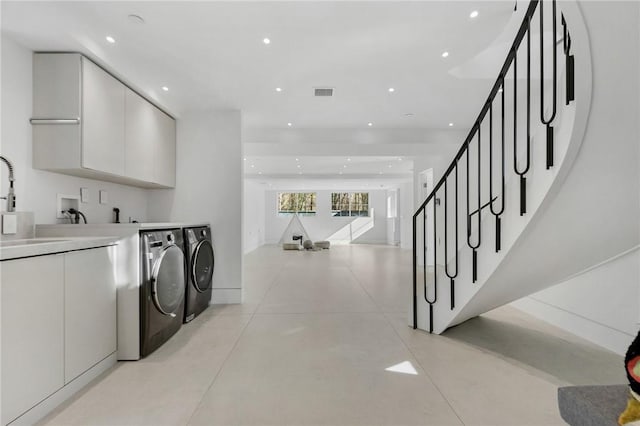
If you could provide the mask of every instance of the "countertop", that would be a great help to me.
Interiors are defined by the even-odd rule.
[[[0,261],[37,256],[59,253],[92,248],[113,245],[117,244],[119,237],[52,237],[50,238],[35,238],[24,240],[2,240],[0,250]]]
[[[171,222],[167,223],[160,222],[156,223],[150,222],[144,222],[142,223],[101,223],[79,224],[40,224],[36,225],[36,234],[38,234],[38,230],[55,229],[81,229],[82,227],[98,229],[110,229],[117,230],[128,229],[135,230],[140,229],[144,230],[159,229],[166,229],[177,228],[194,227],[209,226],[208,223]]]

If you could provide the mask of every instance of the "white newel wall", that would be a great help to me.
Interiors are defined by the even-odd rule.
[[[414,206],[414,189],[413,182],[409,182],[401,185],[399,190],[400,226],[400,247],[403,249],[412,249],[413,237],[412,229],[413,231],[412,218],[415,211]]]
[[[354,239],[352,243],[387,244],[387,222],[386,205],[387,190],[368,190],[364,189],[354,190],[339,189],[335,191],[325,190],[317,190],[265,191],[265,243],[270,244],[277,244],[291,219],[290,216],[279,217],[277,211],[277,197],[279,192],[317,192],[317,214],[313,216],[300,216],[301,221],[311,239],[315,241],[328,239],[333,235],[346,227],[357,219],[363,220],[366,218],[346,217],[331,217],[331,192],[369,192],[369,207],[374,209],[373,227],[359,237]]]
[[[242,265],[242,198],[241,117],[239,111],[223,110],[186,112],[177,123],[176,189],[167,190],[149,190],[149,221],[206,222],[211,223],[213,243],[216,259],[213,281],[213,303],[241,303]]]
[[[265,192],[264,185],[252,180],[245,179],[244,184],[243,218],[244,222],[243,227],[243,253],[247,253],[256,249],[265,243]]]
[[[139,188],[64,175],[32,169],[32,135],[29,120],[32,114],[32,52],[2,35],[1,48],[2,62],[2,75],[1,82],[2,100],[0,153],[9,159],[14,164],[16,201],[17,211],[34,211],[35,223],[47,224],[67,222],[56,218],[57,194],[74,195],[79,197],[81,187],[89,188],[89,203],[80,203],[80,209],[87,217],[89,223],[107,223],[112,221],[114,207],[120,208],[122,221],[127,221],[129,217],[139,221],[147,221],[147,191]],[[0,188],[0,194],[6,195],[8,188],[7,169],[2,165]],[[107,190],[109,201],[105,204],[98,204],[98,190]],[[6,210],[6,202],[0,199],[1,210]]]

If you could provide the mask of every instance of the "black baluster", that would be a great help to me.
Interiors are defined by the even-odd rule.
[[[575,100],[575,67],[574,56],[570,54],[571,44],[571,37],[569,33],[564,15],[561,13],[561,22],[563,26],[563,51],[565,55],[566,91],[566,99],[565,104],[568,105],[571,101]]]
[[[466,155],[466,167],[467,171],[466,175],[467,185],[466,191],[467,195],[466,199],[467,203],[467,223],[468,227],[467,232],[467,243],[473,252],[473,260],[472,269],[473,283],[477,282],[477,250],[480,246],[481,242],[481,170],[481,122],[476,122],[475,129],[477,132],[478,140],[477,170],[478,174],[477,181],[477,210],[473,213],[470,214],[469,210],[470,204],[470,190],[469,169],[470,143],[467,148]],[[477,231],[478,235],[476,244],[471,243],[472,231],[472,221],[471,217],[473,214],[477,214]]]
[[[448,252],[448,175],[444,181],[444,222],[445,234],[444,238],[445,242],[444,244],[445,260],[445,273],[450,279],[450,308],[452,311],[455,307],[455,279],[458,274],[458,170],[457,161],[454,159],[455,167],[455,218],[454,222],[455,236],[455,245],[454,243],[455,250],[454,254],[455,262],[455,273],[452,273],[449,269]]]
[[[423,278],[424,297],[426,302],[428,298],[427,293],[427,260],[426,225],[426,207],[423,211]]]
[[[501,94],[502,103],[501,114],[502,119],[501,130],[501,186],[500,195],[501,205],[500,210],[494,209],[494,202],[498,197],[493,195],[493,99],[491,102],[489,113],[489,193],[490,202],[489,204],[491,213],[495,216],[495,224],[496,229],[495,236],[496,236],[495,247],[496,252],[500,251],[501,245],[501,222],[500,217],[504,211],[505,206],[504,201],[505,172],[504,149],[504,80],[502,80],[501,85],[502,89]]]
[[[417,329],[417,263],[416,259],[417,251],[417,234],[416,236],[417,218],[416,213],[413,217],[413,227],[412,231],[413,235],[413,239],[412,243],[413,247],[413,254],[412,258],[413,270],[413,330]]]
[[[424,251],[423,260],[424,264],[423,268],[424,272],[424,279],[423,283],[424,291],[424,299],[429,305],[429,333],[433,333],[433,306],[437,300],[436,272],[436,251],[435,238],[436,234],[435,221],[435,212],[436,208],[435,203],[435,189],[434,192],[433,202],[434,208],[434,295],[432,300],[429,298],[427,288],[427,256],[426,223],[426,206],[423,211],[423,231]]]
[[[526,141],[525,166],[523,170],[518,170],[518,157],[517,122],[516,113],[514,107],[514,171],[520,178],[520,216],[526,214],[526,174],[530,168],[530,152],[531,132],[530,128],[531,106],[531,52],[530,29],[530,18],[527,18],[526,25],[527,46],[526,85]],[[514,106],[517,102],[517,84],[515,80],[517,80],[517,49],[514,55]]]
[[[546,125],[546,134],[547,138],[546,147],[547,152],[546,159],[546,168],[548,169],[554,166],[554,151],[553,128],[551,125],[556,116],[557,90],[557,49],[555,40],[557,29],[556,0],[552,0],[552,26],[553,36],[552,45],[553,77],[552,95],[553,99],[552,104],[552,112],[550,118],[545,118],[544,109],[544,31],[544,24],[543,1],[540,1],[540,85],[541,99],[540,104],[541,122]]]

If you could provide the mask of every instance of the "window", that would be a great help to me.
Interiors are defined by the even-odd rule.
[[[331,193],[331,204],[332,216],[336,217],[341,216],[369,216],[369,193]]]
[[[287,215],[297,213],[301,215],[316,215],[316,193],[278,193],[278,215]]]

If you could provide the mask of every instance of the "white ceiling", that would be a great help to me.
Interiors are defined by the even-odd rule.
[[[261,142],[259,135],[295,131],[297,139],[314,138],[318,130],[345,131],[349,134],[383,135],[391,142],[406,142],[391,139],[401,131],[419,134],[425,129],[462,130],[469,128],[486,97],[501,64],[491,60],[495,73],[483,67],[482,76],[464,71],[513,37],[505,34],[518,19],[514,13],[514,1],[112,1],[5,1],[0,2],[3,33],[32,50],[81,51],[116,74],[123,80],[145,94],[178,117],[189,110],[208,108],[241,109],[244,132],[252,134],[252,142]],[[352,156],[354,163],[346,174],[375,177],[391,163],[396,174],[410,175],[410,159],[402,164],[393,163],[393,156],[373,157],[362,144]],[[304,159],[304,174],[338,177],[344,158],[335,154]],[[304,151],[289,155],[250,158],[266,176],[294,175],[292,159]],[[313,87],[335,87],[335,97],[327,99],[312,97]],[[127,16],[133,13],[142,16],[146,23],[135,23]],[[107,34],[116,39],[113,45],[104,40]],[[468,17],[472,10],[480,11],[476,19]],[[272,41],[268,46],[262,42],[266,36]],[[438,139],[425,141],[437,146]],[[450,53],[446,59],[441,56],[444,50]]]
[[[260,157],[246,156],[244,162],[245,175],[254,177],[265,175],[273,177],[286,177],[335,175],[343,177],[360,177],[367,175],[401,177],[411,177],[413,170],[413,160],[397,157],[372,157],[366,156],[344,157],[324,157],[320,156],[308,157],[304,156],[296,157]]]

